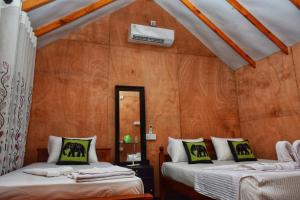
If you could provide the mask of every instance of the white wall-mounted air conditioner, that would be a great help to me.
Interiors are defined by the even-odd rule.
[[[129,42],[146,44],[163,46],[168,47],[172,46],[174,39],[175,31],[173,30],[155,27],[135,24],[131,24],[129,28],[128,36],[128,40]]]

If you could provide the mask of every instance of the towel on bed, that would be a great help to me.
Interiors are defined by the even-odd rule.
[[[69,177],[76,180],[76,182],[86,182],[97,181],[114,179],[131,178],[135,176],[135,172],[132,170],[127,168],[116,166],[111,166],[113,167],[99,168],[95,168],[79,170],[70,174]]]
[[[294,158],[300,168],[300,140],[295,140],[297,141],[294,141],[292,146],[293,148],[293,152]]]
[[[59,167],[55,168],[38,168],[24,169],[23,172],[28,174],[40,176],[51,177],[55,177],[59,176],[66,175],[70,174],[73,170],[73,168],[71,167]]]
[[[290,171],[297,170],[298,168],[298,166],[296,162],[282,162],[280,163],[261,163],[243,164],[237,165],[237,167],[233,170],[249,170],[266,171]]]
[[[276,144],[276,149],[277,157],[279,162],[289,162],[294,161],[293,156],[292,158],[293,152],[293,148],[291,144],[287,141],[278,141]]]

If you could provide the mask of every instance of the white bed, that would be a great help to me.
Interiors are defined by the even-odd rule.
[[[24,199],[36,200],[45,199],[50,200],[79,198],[100,197],[108,197],[120,195],[143,194],[144,190],[143,183],[141,179],[137,177],[131,178],[100,181],[84,183],[76,183],[76,181],[65,176],[53,177],[52,178],[25,174],[22,170],[30,168],[47,168],[60,167],[54,164],[42,163],[34,163],[23,168],[7,174],[0,177],[0,200],[26,200]],[[95,167],[107,167],[112,165],[110,163],[102,162],[97,163],[92,163],[89,165],[71,165],[75,169],[83,169]]]
[[[262,200],[266,199],[279,200],[300,200],[300,171],[292,172],[259,172],[261,173],[253,172],[252,174],[246,173],[237,185],[239,186],[238,190],[238,195],[236,196],[229,194],[230,189],[235,189],[233,182],[234,182],[231,174],[226,171],[210,170],[212,168],[227,166],[229,168],[233,165],[237,165],[237,163],[233,161],[219,161],[213,160],[214,164],[189,164],[186,162],[175,163],[169,162],[164,162],[162,166],[162,175],[193,188],[198,192],[206,196],[216,199],[223,199],[230,200],[234,199],[249,200]],[[207,174],[209,180],[204,183],[199,179],[199,175]],[[258,162],[270,163],[276,161],[268,160],[259,160]],[[255,163],[250,161],[251,162],[244,162],[241,164],[251,163]],[[212,184],[209,184],[211,180]]]

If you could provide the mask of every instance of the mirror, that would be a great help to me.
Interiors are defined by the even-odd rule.
[[[125,164],[131,166],[147,163],[146,156],[145,113],[144,87],[129,86],[116,86],[115,92],[116,94],[115,98],[116,104],[115,111],[116,109],[116,136],[115,140],[116,148],[115,155],[116,163],[121,164]]]

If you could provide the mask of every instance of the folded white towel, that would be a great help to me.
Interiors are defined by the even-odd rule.
[[[130,169],[117,166],[111,166],[113,167],[97,168],[96,167],[89,169],[85,169],[79,170],[70,174],[68,177],[69,177],[76,180],[78,182],[87,182],[104,180],[117,179],[126,177],[127,178],[136,176],[134,171]]]
[[[293,150],[292,150],[293,148],[291,144],[287,141],[278,141],[276,144],[276,149],[277,157],[279,162],[293,162],[294,160],[292,156],[293,154]]]
[[[242,164],[238,165],[236,169],[239,170],[248,170],[265,171],[291,171],[298,170],[297,163],[293,162],[280,162],[278,163],[260,163],[246,164]]]
[[[130,171],[126,172],[110,172],[106,173],[90,174],[82,174],[75,172],[70,174],[71,178],[76,179],[86,179],[97,178],[101,178],[117,176],[123,176],[121,175],[130,176],[134,176],[135,174],[135,172],[133,171]]]
[[[107,177],[97,178],[92,178],[88,179],[90,178],[84,179],[76,179],[76,182],[80,183],[81,182],[89,182],[102,181],[109,180],[120,179],[129,178],[133,178],[134,176],[135,175],[131,176],[132,175],[128,176],[126,175],[122,175],[120,176]]]
[[[295,140],[297,141],[294,141],[292,146],[293,148],[293,154],[294,158],[300,168],[300,140]]]
[[[23,172],[28,174],[40,176],[51,177],[55,177],[63,175],[67,175],[71,173],[73,170],[73,168],[71,167],[59,167],[55,168],[40,168],[24,169]]]
[[[132,170],[130,169],[118,166],[112,166],[108,167],[101,167],[103,168],[96,167],[88,169],[81,169],[77,171],[80,174],[99,174],[115,172],[131,172]]]

